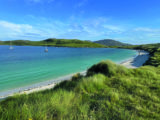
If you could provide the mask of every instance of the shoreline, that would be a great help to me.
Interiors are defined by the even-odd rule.
[[[11,90],[10,90],[0,93],[0,100],[2,100],[8,97],[13,96],[17,94],[29,94],[35,92],[41,91],[49,89],[51,89],[57,84],[65,80],[71,80],[69,79],[73,78],[71,77],[77,73],[73,73],[73,74],[68,75],[51,80],[43,82],[42,82],[35,84],[24,87],[19,88]],[[142,51],[138,56],[138,54],[134,57],[119,63],[116,64],[119,64],[128,68],[137,68],[143,65],[146,61],[147,60],[149,59],[149,53],[144,51]],[[80,72],[81,75],[85,76],[87,71],[82,71],[84,72]]]
[[[145,51],[141,51],[140,54],[138,54],[134,57],[130,59],[129,59],[126,61],[120,63],[120,65],[125,66],[125,67],[134,69],[139,67],[143,66],[143,65],[149,58],[149,53]]]
[[[29,94],[35,92],[41,91],[49,89],[51,89],[57,84],[61,82],[66,80],[70,80],[76,73],[72,73],[74,74],[70,74],[62,77],[55,78],[57,79],[53,79],[46,81],[42,82],[31,85],[29,85],[25,87],[17,88],[15,89],[2,92],[0,92],[0,100],[5,99],[5,98],[13,96],[19,94]],[[82,75],[85,76],[87,71],[82,71],[84,72],[78,72]]]

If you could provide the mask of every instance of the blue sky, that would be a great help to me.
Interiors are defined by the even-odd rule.
[[[63,38],[70,39],[93,40],[91,41],[110,38],[116,40],[133,44],[156,43],[160,41],[160,0],[0,0],[0,40],[12,40],[17,39],[38,40],[42,40],[48,38]]]

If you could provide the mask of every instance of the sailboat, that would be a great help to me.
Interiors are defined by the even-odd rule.
[[[46,46],[45,51],[46,52],[48,52],[48,48]]]
[[[46,44],[45,47],[45,52],[48,52],[48,48]]]
[[[9,49],[12,50],[13,49],[12,42],[10,40],[10,45]]]

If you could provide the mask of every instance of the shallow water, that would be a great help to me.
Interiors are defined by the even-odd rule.
[[[83,71],[85,70],[94,64],[100,62],[100,61],[109,59],[116,63],[121,62],[135,56],[136,55],[136,51],[132,50],[121,49],[107,48],[66,48],[62,47],[58,48],[54,47],[49,47],[49,52],[47,53],[44,52],[44,47],[22,46],[14,46],[14,50],[9,50],[9,46],[0,46],[0,92],[30,85],[37,83],[46,81],[70,74]]]

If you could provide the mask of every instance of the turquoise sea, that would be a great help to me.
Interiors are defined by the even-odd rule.
[[[117,63],[124,61],[132,57],[136,56],[136,51],[132,50],[121,49],[107,48],[72,48],[58,47],[60,48],[53,47],[49,47],[49,52],[47,53],[44,52],[44,47],[22,46],[14,46],[14,50],[9,50],[9,46],[0,46],[0,92],[4,92],[5,91],[30,85],[46,81],[60,77],[70,74],[87,70],[90,66],[103,60],[111,60]]]

